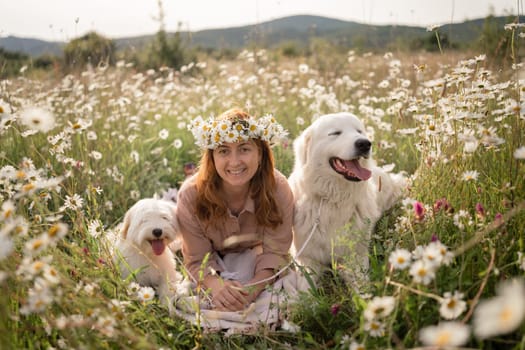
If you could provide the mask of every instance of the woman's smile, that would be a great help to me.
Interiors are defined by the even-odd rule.
[[[234,143],[225,143],[217,147],[213,152],[213,157],[216,170],[223,181],[223,185],[228,186],[241,187],[249,186],[249,182],[257,172],[261,156],[257,145],[251,140],[247,141]]]

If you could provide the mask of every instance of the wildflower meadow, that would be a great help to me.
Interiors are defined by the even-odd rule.
[[[206,56],[177,70],[163,68],[140,71],[123,60],[112,66],[90,67],[69,75],[33,74],[28,70],[0,82],[0,288],[4,291],[0,303],[0,349],[261,349],[394,349],[417,348],[525,349],[525,77],[521,63],[515,60],[511,68],[490,65],[483,52],[405,53],[319,53],[306,57],[287,58],[271,50],[244,50],[234,59],[217,60]],[[288,306],[279,327],[261,327],[251,334],[208,332],[173,315],[158,301],[152,288],[136,284],[132,277],[122,281],[108,244],[128,208],[139,199],[155,196],[182,183],[184,163],[198,161],[200,154],[188,129],[191,119],[216,115],[236,105],[259,117],[271,113],[288,131],[288,141],[274,148],[277,168],[288,176],[293,166],[292,140],[319,115],[349,110],[366,123],[378,165],[405,174],[409,180],[402,200],[379,221],[372,237],[370,282],[359,291],[345,284],[339,273],[352,266],[338,265],[321,277],[318,287],[300,295],[298,302]]]

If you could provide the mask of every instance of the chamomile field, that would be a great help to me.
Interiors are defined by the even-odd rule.
[[[307,57],[287,58],[268,50],[249,50],[230,60],[202,59],[176,70],[168,68],[140,71],[122,60],[113,67],[90,67],[71,75],[23,73],[0,82],[0,283],[0,348],[5,349],[353,349],[390,349],[456,347],[482,349],[525,349],[525,78],[517,61],[512,67],[489,66],[483,53],[404,54],[388,53],[319,53]],[[396,172],[405,172],[410,181],[400,202],[377,223],[370,249],[370,283],[358,292],[344,284],[339,272],[352,266],[338,265],[321,277],[318,287],[301,295],[297,303],[289,304],[278,327],[262,327],[252,334],[209,332],[174,316],[157,300],[152,289],[121,279],[107,243],[128,208],[139,200],[181,185],[184,163],[198,162],[199,152],[187,127],[192,118],[214,116],[235,105],[259,117],[270,113],[289,131],[288,141],[274,148],[277,169],[289,176],[294,163],[292,140],[316,118],[329,112],[350,111],[365,121],[377,164]]]

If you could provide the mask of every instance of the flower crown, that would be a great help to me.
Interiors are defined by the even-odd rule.
[[[188,127],[195,139],[195,144],[204,149],[213,149],[224,143],[246,141],[253,138],[258,138],[273,145],[283,139],[287,136],[287,131],[275,119],[272,115],[266,115],[258,119],[251,117],[247,119],[243,119],[239,118],[219,120],[211,117],[206,120],[199,116],[192,120]]]

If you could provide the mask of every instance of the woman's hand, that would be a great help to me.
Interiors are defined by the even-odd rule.
[[[205,286],[211,290],[212,302],[216,310],[223,311],[239,311],[244,309],[248,303],[248,293],[243,289],[243,285],[239,281],[224,280],[217,276],[212,276],[210,275],[206,277],[204,282]]]

